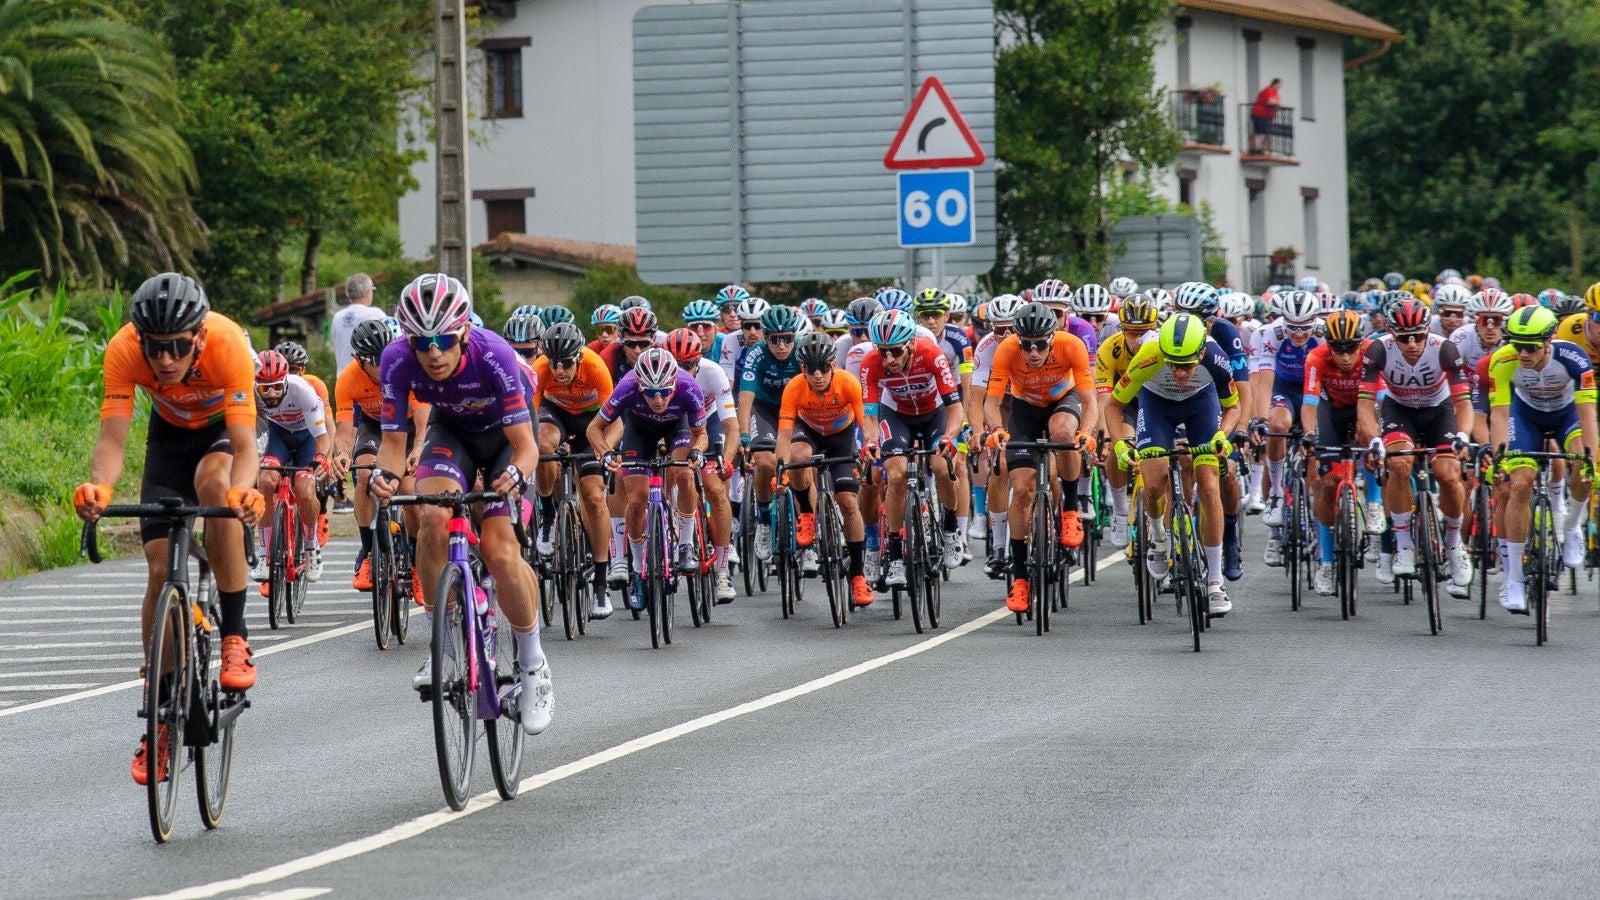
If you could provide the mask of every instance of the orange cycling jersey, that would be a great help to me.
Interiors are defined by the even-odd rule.
[[[614,385],[610,370],[598,353],[585,347],[581,350],[576,373],[569,384],[562,385],[556,380],[547,357],[541,355],[533,364],[535,378],[535,395],[530,405],[536,408],[541,397],[567,413],[586,413],[598,410],[611,395]]]
[[[793,428],[796,417],[811,430],[821,436],[832,436],[864,420],[863,394],[859,380],[849,372],[835,369],[829,388],[820,393],[811,388],[803,374],[795,376],[786,384],[781,400],[778,421],[778,429]]]
[[[1090,384],[1088,352],[1081,339],[1066,331],[1056,331],[1049,352],[1041,366],[1031,367],[1027,362],[1016,334],[1008,335],[995,350],[992,373],[987,386],[987,396],[1001,397],[1009,387],[1012,396],[1036,406],[1048,406],[1064,397],[1077,383]]]
[[[335,384],[335,397],[337,404],[334,421],[341,424],[354,424],[354,408],[359,405],[364,416],[376,423],[381,421],[382,398],[380,385],[368,375],[359,360],[352,360],[340,373]],[[408,413],[414,414],[419,407],[425,408],[427,404],[418,404],[413,395],[408,406]]]
[[[153,400],[156,413],[165,421],[180,428],[195,430],[219,423],[255,425],[256,415],[254,396],[254,359],[240,326],[220,314],[212,311],[203,322],[204,347],[197,353],[189,374],[177,385],[158,384],[141,348],[139,335],[132,323],[123,326],[107,344],[103,368],[104,391],[100,418],[132,418],[135,388],[142,388]]]
[[[326,383],[319,377],[308,372],[299,376],[308,383],[313,389],[325,406],[330,405],[330,395]]]

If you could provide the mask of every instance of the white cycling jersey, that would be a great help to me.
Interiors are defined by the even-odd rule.
[[[274,406],[265,402],[258,389],[256,393],[258,411],[266,420],[290,432],[309,431],[315,438],[326,434],[325,406],[313,388],[302,377],[290,374],[287,378],[286,392],[280,401]]]
[[[1469,371],[1473,371],[1478,363],[1485,356],[1489,355],[1498,347],[1487,347],[1483,345],[1475,325],[1468,323],[1457,328],[1449,337],[1450,341],[1455,344],[1461,357],[1463,363]]]
[[[842,359],[842,363],[845,369],[859,380],[861,376],[862,361],[867,353],[873,349],[871,342],[863,341],[850,347]]]
[[[722,335],[720,346],[720,358],[716,361],[723,370],[730,382],[737,378],[737,367],[740,354],[744,348],[742,332],[727,332]]]
[[[737,418],[737,407],[735,403],[729,378],[720,365],[710,365],[703,360],[696,368],[695,377],[702,391],[704,398],[703,411],[709,421],[712,412],[720,422]]]
[[[1374,392],[1380,377],[1390,400],[1401,406],[1421,409],[1439,406],[1450,400],[1453,384],[1469,384],[1457,347],[1438,335],[1427,334],[1424,347],[1416,363],[1407,363],[1393,334],[1387,334],[1369,342],[1362,379],[1363,392]]]
[[[983,336],[979,341],[974,353],[974,367],[971,377],[971,384],[973,388],[986,388],[992,371],[994,356],[1000,340],[995,333],[991,332]]]

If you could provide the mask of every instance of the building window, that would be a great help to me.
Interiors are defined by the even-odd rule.
[[[1260,45],[1262,34],[1259,30],[1246,29],[1242,31],[1245,43],[1246,77],[1249,93],[1252,98],[1259,92],[1262,86],[1260,74]]]
[[[1246,179],[1248,194],[1248,229],[1249,251],[1251,255],[1263,255],[1267,253],[1266,238],[1265,179]]]
[[[1304,243],[1303,264],[1306,269],[1320,269],[1320,255],[1317,207],[1319,192],[1313,188],[1302,188],[1303,239]]]
[[[1315,40],[1300,37],[1297,41],[1299,49],[1300,75],[1300,112],[1302,120],[1311,121],[1315,118],[1314,98],[1315,94]]]
[[[1197,172],[1191,168],[1178,172],[1179,203],[1191,209],[1195,208],[1194,188]]]
[[[1185,16],[1179,16],[1176,21],[1177,82],[1179,88],[1191,87],[1190,37],[1192,24],[1192,19]]]
[[[523,94],[521,52],[520,47],[486,49],[488,97],[488,118],[516,118],[523,116]]]
[[[519,199],[511,200],[486,200],[485,205],[487,224],[487,234],[491,239],[503,233],[526,234],[525,200]]]

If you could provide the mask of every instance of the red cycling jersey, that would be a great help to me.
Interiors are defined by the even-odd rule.
[[[934,341],[924,337],[916,337],[909,346],[911,358],[903,371],[896,373],[886,372],[881,351],[877,348],[868,351],[861,361],[861,377],[866,415],[877,418],[881,415],[880,406],[904,416],[928,415],[943,405],[952,405],[960,400],[960,388],[944,353]]]
[[[1332,358],[1330,345],[1323,343],[1313,349],[1306,358],[1303,397],[1315,403],[1325,398],[1333,408],[1348,408],[1356,406],[1363,369],[1363,361],[1368,342],[1364,340],[1348,370],[1340,370]]]

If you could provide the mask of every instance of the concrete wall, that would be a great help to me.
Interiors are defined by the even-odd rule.
[[[571,302],[574,283],[581,277],[574,274],[529,266],[517,266],[506,264],[494,266],[495,276],[502,290],[501,302],[507,309],[526,304],[535,304],[542,307],[558,304],[565,305]]]

